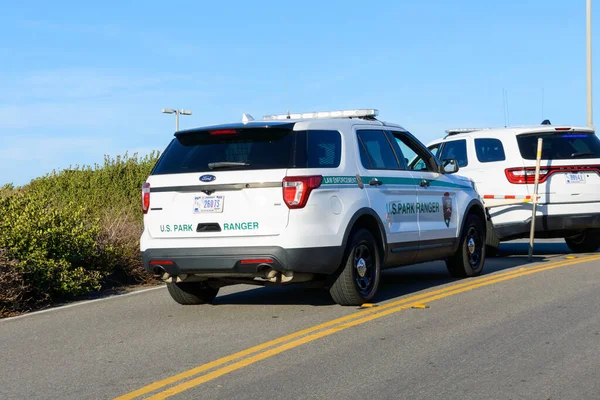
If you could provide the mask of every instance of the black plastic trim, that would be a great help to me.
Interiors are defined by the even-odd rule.
[[[185,130],[181,130],[175,133],[176,138],[182,135],[207,132],[218,130],[231,129],[240,130],[268,128],[286,129],[293,130],[296,122],[280,121],[259,121],[257,122],[251,122],[247,124],[241,123],[233,123],[209,126],[189,129]]]
[[[361,216],[368,215],[374,217],[378,225],[382,242],[381,244],[383,248],[384,253],[382,259],[382,265],[385,264],[385,259],[387,256],[388,249],[387,238],[386,232],[383,224],[380,219],[378,214],[372,209],[367,207],[363,207],[355,212],[349,222],[344,235],[342,243],[342,248],[345,249],[354,225]]]
[[[212,273],[245,274],[253,274],[258,272],[258,264],[241,264],[241,260],[254,259],[271,259],[275,262],[269,265],[274,269],[280,271],[289,271],[320,274],[331,274],[335,272],[341,263],[343,252],[343,247],[329,247],[285,249],[277,246],[262,246],[258,247],[195,248],[173,248],[151,249],[142,252],[142,258],[145,270],[151,273],[156,266],[149,264],[153,260],[164,260],[174,262],[169,265],[161,265],[164,270],[176,276],[183,273],[192,274]]]
[[[600,212],[593,214],[552,215],[536,216],[536,224],[535,237],[544,239],[557,238],[562,238],[576,235],[588,229],[600,229]],[[521,238],[528,238],[530,234],[531,224],[531,218],[529,218],[523,223],[512,223],[508,224],[494,225],[494,230],[499,239],[503,241],[511,240]]]
[[[459,232],[459,236],[456,241],[454,249],[454,253],[460,245],[460,238],[462,237],[464,225],[465,225],[467,216],[474,207],[478,207],[483,215],[487,216],[485,209],[481,201],[477,199],[472,199],[469,203],[465,209],[462,219]],[[485,220],[481,222],[485,224],[489,223],[489,221]]]

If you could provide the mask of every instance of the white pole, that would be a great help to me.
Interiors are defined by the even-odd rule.
[[[542,153],[542,149],[543,139],[539,137],[538,142],[536,158],[536,166],[535,173],[534,192],[532,198],[532,215],[530,235],[530,240],[528,258],[528,262],[532,262],[533,257],[533,253],[535,232],[535,225],[537,208],[538,196],[538,190],[540,170],[540,166]]]
[[[586,20],[587,52],[587,125],[591,127],[593,126],[592,92],[592,17],[591,19],[592,11],[592,0],[586,0]]]
[[[176,118],[176,132],[180,131],[179,130],[179,110],[175,110]]]

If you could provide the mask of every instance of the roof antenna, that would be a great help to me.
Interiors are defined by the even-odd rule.
[[[287,119],[291,119],[290,115],[289,94],[289,87],[288,68],[288,64],[287,62],[289,57],[287,57],[287,47],[285,47],[283,60],[284,58],[284,72],[285,100],[287,112]]]
[[[542,112],[541,118],[544,122],[544,92],[544,88],[542,88],[542,92],[541,105],[541,114]]]
[[[507,122],[510,127],[510,119],[509,108],[508,95],[508,91],[506,91],[506,101],[507,117]]]
[[[511,124],[510,123],[509,109],[508,102],[508,94],[507,90],[503,88],[503,95],[504,107],[505,127],[506,127]]]
[[[503,87],[502,91],[503,97],[503,103],[504,121],[504,126],[507,127],[507,117],[506,98],[506,91]]]

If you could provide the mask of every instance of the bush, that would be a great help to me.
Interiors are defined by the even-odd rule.
[[[4,315],[61,298],[84,295],[91,292],[125,283],[140,282],[150,278],[143,272],[139,252],[139,240],[143,227],[140,205],[140,187],[147,177],[158,156],[156,152],[143,158],[123,156],[115,158],[105,157],[103,165],[77,167],[59,172],[55,171],[19,189],[7,184],[0,189],[0,307]]]

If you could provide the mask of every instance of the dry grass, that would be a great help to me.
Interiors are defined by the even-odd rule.
[[[10,260],[6,255],[5,249],[0,248],[0,318],[7,317],[19,314],[37,307],[47,301],[47,298],[34,298],[30,296],[32,289],[26,282],[22,270],[18,268],[16,260]]]

